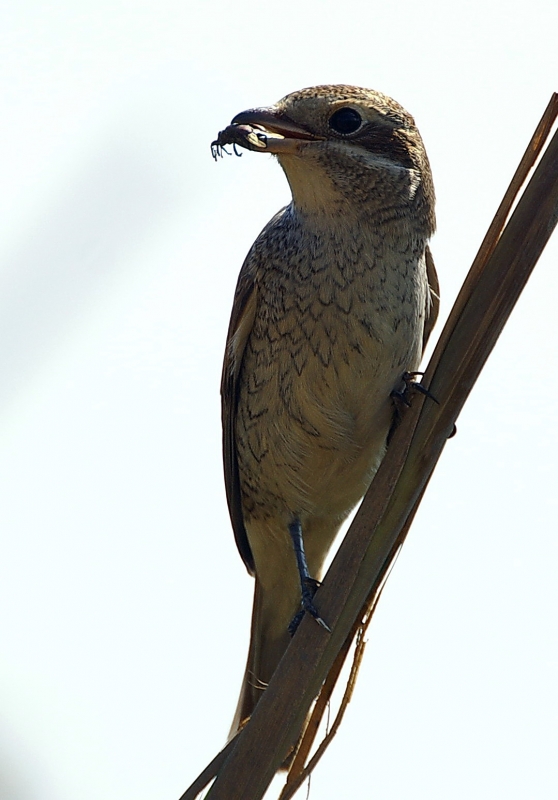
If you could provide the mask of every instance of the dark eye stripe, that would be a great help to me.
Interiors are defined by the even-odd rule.
[[[414,161],[409,151],[409,147],[401,132],[382,125],[367,124],[362,131],[354,141],[374,153],[386,156],[392,160],[397,161],[404,166],[409,168],[414,166]]]

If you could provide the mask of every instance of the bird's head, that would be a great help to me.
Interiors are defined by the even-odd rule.
[[[217,144],[235,143],[253,150],[271,153],[277,156],[290,184],[295,205],[305,212],[365,213],[388,207],[397,214],[410,207],[424,221],[425,233],[430,236],[434,228],[434,195],[430,167],[423,143],[412,116],[393,99],[373,90],[343,85],[326,85],[304,89],[290,94],[271,107],[250,109],[235,116],[230,126],[220,134]]]

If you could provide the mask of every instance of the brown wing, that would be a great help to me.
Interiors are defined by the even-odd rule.
[[[246,342],[251,331],[256,311],[257,296],[250,254],[244,264],[237,284],[228,333],[223,366],[221,388],[224,474],[227,502],[237,545],[241,556],[249,572],[254,575],[254,561],[247,536],[242,512],[240,486],[235,437],[235,425],[239,388],[239,380]]]
[[[426,260],[427,277],[429,292],[427,298],[427,304],[423,337],[423,353],[432,330],[438,317],[440,300],[439,289],[439,283],[437,274],[432,256],[428,245],[425,252]]]

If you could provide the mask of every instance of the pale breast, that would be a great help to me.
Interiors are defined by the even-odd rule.
[[[258,517],[279,512],[287,518],[325,512],[343,517],[363,495],[381,459],[392,418],[391,392],[405,370],[417,369],[420,355],[427,285],[424,256],[409,249],[407,243],[398,251],[363,236],[358,240],[331,230],[328,235],[296,229],[255,245],[268,247],[257,274],[258,304],[255,321],[244,353],[236,425],[237,450],[245,515]]]

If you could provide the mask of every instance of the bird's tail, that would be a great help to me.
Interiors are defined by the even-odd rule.
[[[239,699],[228,739],[235,735],[246,719],[250,717],[258,701],[269,682],[290,641],[288,626],[294,612],[288,608],[286,612],[281,609],[282,602],[273,602],[272,592],[265,591],[256,577],[251,627],[251,636],[247,663]]]

